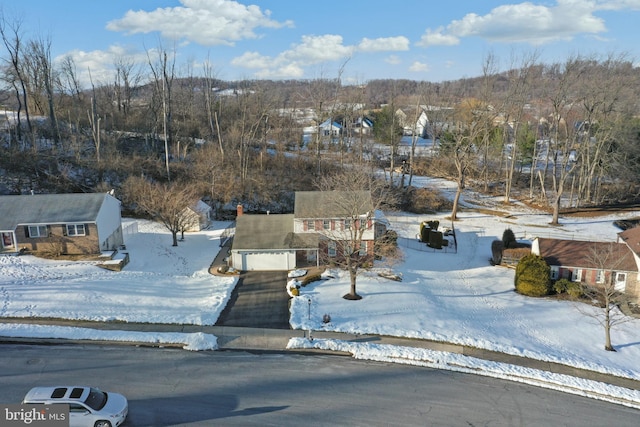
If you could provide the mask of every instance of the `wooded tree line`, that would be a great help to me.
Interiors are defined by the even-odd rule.
[[[376,80],[348,86],[342,83],[343,66],[337,75],[309,80],[223,82],[216,77],[212,60],[206,58],[197,68],[194,63],[177,64],[177,51],[161,45],[148,50],[145,63],[125,56],[115,59],[111,78],[98,80],[92,76],[89,86],[81,84],[79,71],[71,55],[58,62],[51,57],[52,40],[43,37],[26,39],[19,21],[0,16],[2,105],[14,111],[19,124],[7,120],[0,157],[7,191],[98,191],[121,188],[130,175],[162,184],[188,185],[196,193],[220,204],[243,202],[251,209],[277,211],[291,209],[292,191],[312,188],[320,176],[355,165],[372,170],[380,166],[373,144],[389,147],[388,183],[393,187],[410,187],[414,174],[441,175],[457,180],[460,191],[470,183],[486,191],[501,192],[506,203],[515,196],[528,198],[552,209],[555,222],[562,207],[636,200],[640,171],[639,69],[621,54],[600,58],[573,56],[558,64],[542,64],[535,53],[513,60],[507,71],[498,69],[497,60],[490,53],[483,62],[483,76],[439,83],[398,80]],[[396,156],[403,132],[395,112],[399,109],[410,111],[408,119],[414,123],[422,110],[427,112],[429,136],[441,143],[429,157],[419,157],[414,149],[405,160]],[[303,129],[330,119],[349,125],[366,116],[374,121],[374,132],[368,136],[345,124],[336,139],[325,139],[320,133],[303,140]],[[298,112],[312,112],[304,122]]]

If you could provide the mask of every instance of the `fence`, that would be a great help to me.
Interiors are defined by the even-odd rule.
[[[137,221],[134,221],[130,223],[123,227],[123,238],[125,242],[125,244],[127,240],[134,235],[138,233],[138,225]]]
[[[234,222],[227,227],[223,231],[220,236],[220,247],[224,246],[235,234],[236,227],[236,223]]]

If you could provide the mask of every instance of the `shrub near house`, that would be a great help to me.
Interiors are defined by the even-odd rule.
[[[516,292],[524,295],[538,297],[547,295],[551,293],[550,268],[542,257],[532,254],[530,254],[520,259],[516,267],[515,280],[514,278]]]

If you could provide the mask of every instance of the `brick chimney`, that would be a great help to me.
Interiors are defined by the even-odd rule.
[[[237,207],[237,217],[242,216],[243,214],[243,206],[240,204],[238,204]]]

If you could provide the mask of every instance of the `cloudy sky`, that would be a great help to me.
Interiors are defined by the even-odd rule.
[[[483,58],[492,53],[502,70],[535,53],[543,62],[558,62],[573,54],[587,55],[626,54],[637,64],[640,57],[638,25],[640,21],[640,0],[536,0],[525,2],[502,0],[452,0],[440,2],[421,0],[372,1],[358,0],[146,0],[89,1],[85,0],[24,0],[2,6],[5,22],[20,20],[23,37],[50,38],[53,57],[72,55],[81,75],[90,69],[95,80],[111,80],[111,68],[117,58],[132,59],[144,64],[148,61],[146,52],[161,47],[176,53],[176,63],[180,72],[198,73],[205,61],[209,61],[218,77],[224,80],[334,78],[340,75],[346,83],[360,83],[379,78],[405,78],[417,80],[440,81],[481,75]]]

